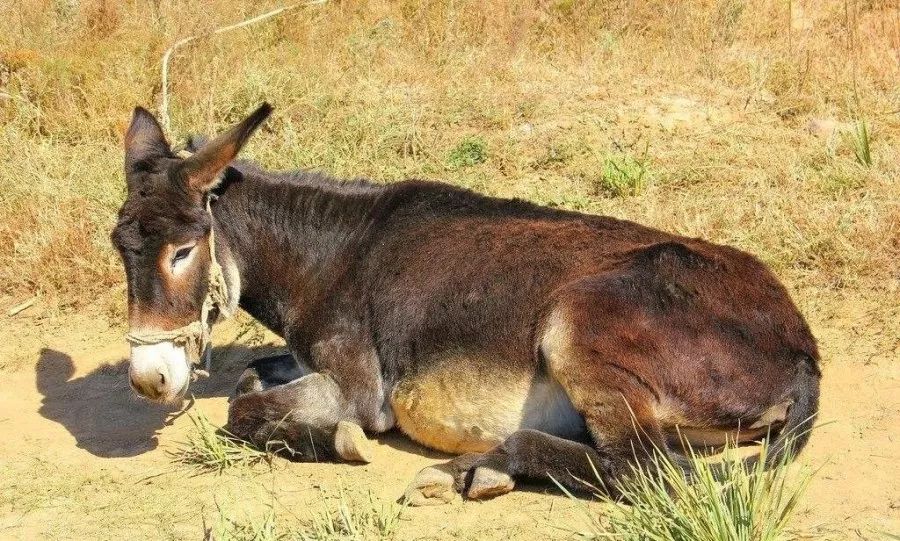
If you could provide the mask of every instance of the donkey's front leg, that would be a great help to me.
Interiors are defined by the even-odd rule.
[[[288,383],[310,373],[309,369],[302,367],[291,353],[282,354],[259,358],[251,361],[240,377],[234,394],[230,400],[247,393],[262,391],[280,385]]]
[[[282,452],[297,460],[308,461],[337,460],[369,462],[371,458],[371,445],[360,426],[353,407],[332,377],[322,373],[311,373],[285,383],[267,386],[265,381],[239,386],[239,394],[230,403],[227,431],[260,447]]]

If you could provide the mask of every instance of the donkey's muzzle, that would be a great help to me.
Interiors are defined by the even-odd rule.
[[[177,402],[184,396],[189,384],[191,372],[184,346],[171,342],[160,342],[155,344],[139,345],[133,345],[131,349],[131,359],[129,367],[129,378],[132,388],[139,394],[151,400],[162,402]]]

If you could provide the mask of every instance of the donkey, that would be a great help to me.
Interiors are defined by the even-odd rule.
[[[543,207],[520,200],[489,197],[443,183],[414,180],[384,185],[362,180],[342,181],[314,172],[270,173],[235,156],[273,109],[266,103],[226,133],[181,155],[172,151],[155,117],[138,106],[124,140],[127,195],[111,238],[125,265],[132,346],[129,375],[134,391],[156,401],[178,401],[184,395],[215,319],[240,307],[285,339],[291,355],[255,360],[243,375],[229,407],[229,431],[261,447],[278,440],[300,460],[369,460],[366,436],[397,428],[425,446],[459,456],[448,463],[421,470],[405,494],[413,504],[443,503],[455,497],[486,498],[512,491],[516,479],[553,479],[576,491],[597,475],[610,492],[636,466],[652,467],[654,449],[687,466],[686,450],[774,436],[767,463],[794,456],[806,444],[817,410],[820,374],[816,341],[785,289],[761,261],[737,249],[656,230],[627,221]]]

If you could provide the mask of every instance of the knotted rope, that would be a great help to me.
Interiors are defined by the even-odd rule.
[[[202,305],[200,318],[184,326],[168,331],[129,331],[124,338],[132,345],[152,345],[164,342],[172,342],[185,348],[192,372],[192,380],[202,377],[208,377],[211,360],[211,350],[207,348],[211,342],[211,323],[208,317],[214,307],[218,309],[220,316],[228,319],[232,314],[229,304],[228,292],[223,270],[216,257],[214,229],[211,224],[208,240],[210,263],[208,274],[208,289]],[[206,209],[212,219],[211,201],[216,197],[209,193],[206,198]],[[205,354],[203,368],[200,368],[201,358]],[[187,154],[191,154],[183,150],[179,155]]]

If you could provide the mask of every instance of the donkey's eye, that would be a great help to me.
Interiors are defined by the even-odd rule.
[[[193,248],[193,246],[188,247],[184,247],[177,250],[172,260],[176,262],[185,258],[189,255]]]
[[[176,250],[171,262],[173,268],[188,257],[195,246],[193,245],[182,247]]]

